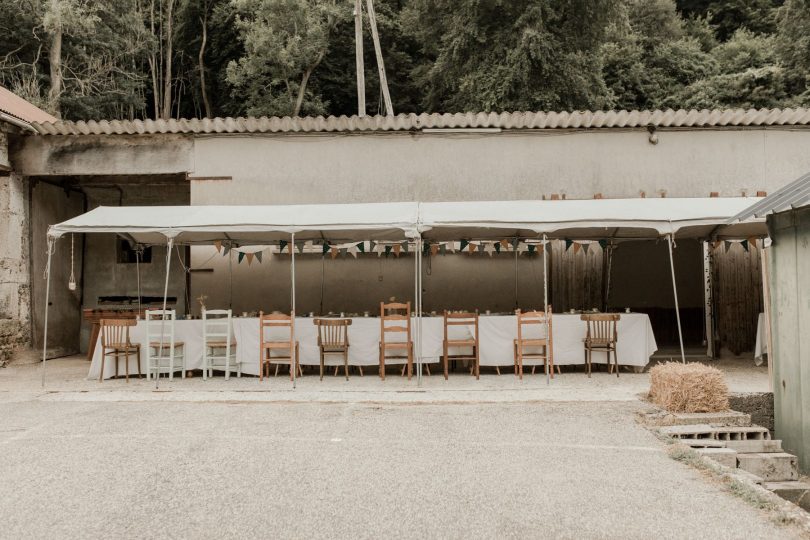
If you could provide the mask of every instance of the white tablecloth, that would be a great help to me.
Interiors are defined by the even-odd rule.
[[[513,366],[513,341],[516,337],[517,325],[515,316],[482,315],[479,320],[481,350],[480,363],[485,366]],[[646,366],[657,347],[647,314],[622,314],[618,327],[618,360],[621,365]],[[553,322],[554,363],[560,365],[584,364],[583,342],[587,327],[578,314],[554,314]],[[350,365],[378,366],[378,349],[380,330],[379,318],[353,318],[349,331],[350,350],[349,361]],[[258,375],[259,347],[259,326],[257,318],[234,318],[233,322],[234,336],[237,343],[236,354],[241,361],[243,374]],[[175,323],[176,340],[186,343],[186,369],[201,369],[203,364],[202,333],[202,320],[182,320]],[[319,353],[317,343],[317,329],[311,318],[297,318],[295,330],[300,349],[300,360],[303,365],[319,365]],[[425,362],[438,362],[442,354],[443,322],[441,317],[424,317],[422,325],[422,357]],[[141,321],[131,329],[131,341],[142,344],[141,367],[144,374],[146,367],[145,325]],[[98,342],[88,375],[89,379],[98,377],[101,363],[101,346]],[[451,338],[471,336],[472,328],[454,326]],[[115,372],[114,360],[105,362],[104,378],[113,377]],[[326,365],[337,365],[343,363],[340,355],[327,355]],[[594,353],[593,363],[605,363],[605,354]],[[130,361],[130,373],[137,373],[137,365],[133,357]],[[268,339],[284,339],[282,334],[275,336],[268,331]],[[123,375],[124,362],[120,361],[119,374]]]
[[[768,353],[767,337],[765,331],[765,314],[761,312],[758,316],[755,345],[754,356],[756,365],[762,365],[764,355]]]

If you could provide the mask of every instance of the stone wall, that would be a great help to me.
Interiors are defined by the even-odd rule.
[[[28,190],[27,181],[22,177],[12,174],[7,176],[0,176],[0,361],[8,359],[16,348],[30,345],[30,292]]]

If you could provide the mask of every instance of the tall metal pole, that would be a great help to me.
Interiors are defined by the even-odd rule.
[[[547,267],[547,251],[548,243],[546,234],[543,234],[543,269],[544,291],[544,313],[546,314],[545,325],[547,344],[552,342],[549,330],[549,321],[548,290]],[[549,371],[554,369],[553,364],[548,363],[548,350],[546,354],[547,357],[546,362],[548,366],[546,370],[547,384],[550,384],[550,376]],[[551,354],[553,359],[553,350]]]
[[[355,22],[355,43],[356,65],[357,96],[358,98],[358,116],[362,117],[366,115],[365,79],[364,76],[363,39],[362,32],[362,0],[355,0],[354,14]]]
[[[291,328],[293,347],[295,349],[295,325],[296,303],[295,272],[295,233],[291,233],[291,241],[289,245],[291,254]],[[293,389],[296,389],[296,378],[297,372],[296,351],[292,349],[290,352],[291,358],[290,362],[292,374],[292,379]]]
[[[47,248],[46,279],[45,309],[44,316],[44,324],[43,347],[42,359],[41,380],[41,386],[44,387],[45,379],[45,370],[47,350],[48,324],[49,302],[51,267],[52,257],[54,245],[54,239],[48,236],[47,241]]]
[[[165,326],[167,303],[168,286],[171,262],[171,255],[173,247],[173,238],[168,238],[166,249],[166,272],[164,286],[163,305],[161,319],[161,326],[160,330],[161,336],[157,357],[158,365],[155,375],[155,385],[156,390],[159,389],[160,367],[163,357],[164,352],[165,330]],[[174,354],[174,351],[170,351],[170,354]],[[140,362],[140,358],[138,358],[138,362]],[[145,322],[148,326],[148,321]]]
[[[417,380],[418,386],[422,386],[422,240],[420,235],[416,241],[416,258],[415,262],[416,266],[415,284],[416,288],[416,338]]]
[[[682,329],[679,310],[679,304],[677,292],[675,273],[673,253],[673,234],[667,236],[668,240],[669,254],[671,270],[673,290],[677,324],[682,363],[685,363],[685,352],[683,342]]]
[[[706,340],[707,354],[708,358],[714,358],[714,324],[713,301],[713,261],[711,244],[707,241],[703,241],[704,298],[704,319]]]
[[[376,19],[376,15],[373,3],[373,0],[367,0],[367,7],[369,22],[371,29],[375,51],[380,81],[380,85],[383,95],[387,115],[393,116],[394,112],[389,91],[379,38]]]

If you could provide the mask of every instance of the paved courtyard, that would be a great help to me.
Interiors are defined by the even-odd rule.
[[[13,365],[0,371],[0,537],[7,538],[151,537],[158,538],[327,538],[436,537],[459,538],[526,537],[597,538],[793,538],[797,531],[771,522],[766,514],[733,496],[695,470],[666,456],[665,445],[633,421],[636,412],[646,406],[634,397],[644,387],[646,374],[623,374],[619,381],[602,372],[589,379],[565,372],[549,388],[539,376],[517,385],[511,376],[484,375],[475,389],[468,377],[455,375],[448,384],[434,374],[420,389],[394,376],[382,383],[374,377],[324,380],[307,376],[294,393],[280,377],[261,386],[256,379],[202,381],[198,378],[162,386],[160,393],[144,381],[85,381],[75,375],[88,366],[73,359],[53,362],[44,391],[39,385],[38,366]],[[745,383],[761,384],[760,374]]]

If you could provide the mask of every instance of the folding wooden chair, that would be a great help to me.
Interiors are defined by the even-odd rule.
[[[133,319],[100,319],[101,341],[102,345],[101,368],[99,378],[99,382],[103,381],[105,358],[109,356],[113,358],[115,362],[115,376],[118,377],[118,365],[122,354],[125,360],[125,372],[127,383],[129,376],[129,356],[133,353],[137,361],[139,377],[142,376],[140,365],[140,343],[133,344],[130,340],[129,329],[137,324],[137,321]]]
[[[380,318],[381,330],[379,348],[379,375],[383,381],[385,377],[385,365],[386,359],[393,360],[406,360],[408,380],[412,378],[413,364],[413,343],[411,339],[411,303],[387,303],[380,302]],[[406,341],[392,340],[386,336],[390,334],[401,334],[405,333]],[[405,355],[390,356],[386,353],[390,350],[402,350]],[[393,326],[386,323],[393,322]],[[405,321],[404,327],[401,321]]]
[[[349,347],[348,328],[352,323],[352,319],[331,319],[315,318],[314,323],[318,328],[318,344],[320,351],[320,380],[323,380],[324,370],[325,355],[330,354],[342,354],[346,380],[349,380],[349,374],[348,357]]]
[[[613,367],[610,362],[610,353],[613,353],[617,378],[619,375],[619,368],[616,349],[618,337],[617,332],[617,324],[621,316],[618,314],[582,314],[580,319],[586,322],[587,326],[587,331],[586,336],[583,341],[584,345],[585,360],[587,367],[588,378],[591,377],[591,359],[593,351],[606,353],[609,373]]]
[[[299,360],[299,343],[295,340],[294,327],[294,311],[290,315],[284,314],[271,314],[265,315],[261,311],[259,315],[260,335],[260,380],[264,379],[265,367],[267,371],[266,377],[270,377],[270,364],[276,364],[275,375],[277,377],[279,364],[290,364],[290,379],[293,380],[294,374],[293,369],[297,369],[300,377],[302,373]],[[266,330],[274,328],[289,329],[289,339],[281,340],[267,340]],[[272,356],[273,351],[287,351],[287,355]]]
[[[477,312],[451,313],[445,310],[443,315],[444,321],[443,358],[444,368],[444,376],[447,381],[448,377],[448,368],[449,360],[468,360],[473,362],[473,367],[471,375],[475,375],[477,381],[480,377],[479,346],[479,316]],[[451,339],[449,335],[450,331],[450,327],[458,327],[456,326],[473,327],[473,337],[466,339]],[[449,349],[453,347],[471,348],[470,354],[465,354],[449,355]]]
[[[522,381],[523,375],[523,359],[543,360],[546,375],[554,378],[552,316],[551,306],[549,305],[546,312],[532,311],[522,313],[519,309],[516,313],[517,317],[517,329],[518,337],[514,341],[514,352],[515,373]],[[526,348],[534,349],[543,348],[543,353],[527,352]],[[537,327],[533,333],[533,326]]]

